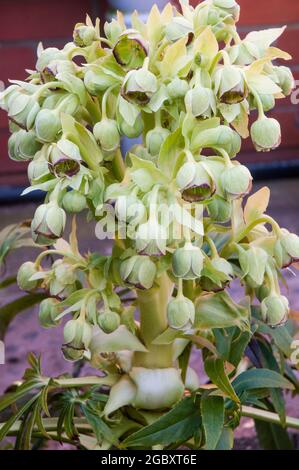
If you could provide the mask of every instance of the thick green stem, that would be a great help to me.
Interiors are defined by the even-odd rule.
[[[153,345],[152,342],[156,337],[166,330],[168,326],[167,317],[167,306],[173,287],[173,285],[166,273],[163,273],[158,280],[158,286],[146,291],[138,291],[138,304],[140,313],[141,329],[141,338],[149,351],[146,353],[139,352],[135,354],[134,361],[135,366],[151,368],[163,368],[172,367],[173,363],[173,352],[172,344],[168,345]]]
[[[242,408],[241,412],[242,416],[251,418],[271,423],[276,424],[281,424],[281,422],[279,416],[275,413],[247,406],[242,406]],[[286,419],[286,423],[285,427],[290,428],[299,429],[299,419],[287,416]]]

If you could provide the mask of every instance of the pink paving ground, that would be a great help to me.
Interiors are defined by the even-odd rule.
[[[26,366],[26,354],[31,351],[42,354],[44,373],[54,376],[72,370],[72,364],[65,362],[60,351],[62,340],[62,328],[57,328],[48,330],[42,329],[39,325],[35,308],[22,314],[12,322],[5,340],[6,350],[6,364],[0,367],[0,394],[4,391],[6,387],[14,381],[20,379]],[[299,212],[298,208],[299,194],[299,180],[293,179],[266,182],[271,189],[272,196],[269,210],[269,214],[275,217],[281,225],[292,231],[299,233]],[[5,206],[0,206],[0,230],[9,224],[32,217],[35,207],[33,203]],[[94,235],[94,227],[93,223],[87,224],[82,217],[82,224],[80,219],[78,225],[79,232],[78,237],[82,251],[93,250],[105,253],[108,248],[107,244],[96,239]],[[256,445],[253,421],[249,419],[243,419],[237,433],[238,440],[237,444],[238,448],[254,448]],[[17,251],[8,261],[9,271],[12,274],[23,261],[34,258],[34,251],[27,249]],[[299,310],[299,279],[289,273],[289,296],[292,308]],[[288,414],[299,418],[299,397],[292,399],[288,397],[287,402]],[[0,305],[5,304],[9,298],[14,298],[20,294],[13,289],[4,297],[0,290]],[[196,368],[203,380],[204,376],[198,355],[192,357],[192,366]],[[242,292],[236,287],[233,292],[236,297]],[[255,189],[259,189],[263,184],[255,184]]]

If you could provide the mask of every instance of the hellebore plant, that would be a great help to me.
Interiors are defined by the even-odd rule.
[[[34,262],[28,261],[20,267],[17,278],[19,288],[40,299],[39,321],[44,328],[52,328],[64,321],[63,355],[67,361],[87,362],[95,369],[94,376],[46,378],[41,374],[39,360],[32,356],[22,384],[1,398],[0,411],[18,402],[0,429],[0,438],[17,434],[16,447],[27,448],[36,437],[58,440],[88,449],[129,448],[173,448],[183,445],[193,449],[221,449],[233,446],[233,433],[242,415],[256,418],[258,434],[273,433],[276,442],[292,443],[284,427],[299,428],[299,420],[286,417],[282,390],[299,388],[290,358],[295,322],[291,320],[288,300],[280,291],[283,269],[299,261],[299,238],[281,227],[265,213],[270,195],[265,187],[243,202],[252,189],[252,176],[247,168],[235,160],[244,139],[250,136],[257,151],[269,151],[278,147],[282,137],[279,123],[266,115],[278,100],[290,94],[295,82],[289,69],[272,63],[277,59],[290,60],[290,56],[272,45],[285,28],[254,32],[241,39],[236,29],[240,9],[235,0],[205,0],[195,8],[182,0],[180,13],[169,3],[161,13],[154,5],[145,25],[134,12],[130,30],[124,23],[122,15],[104,24],[105,36],[101,36],[98,19],[94,27],[90,19],[75,26],[73,40],[62,49],[39,47],[36,67],[24,82],[16,80],[0,95],[0,105],[8,114],[11,135],[8,145],[11,159],[29,162],[28,175],[31,186],[25,191],[42,190],[47,194],[44,203],[37,208],[31,224],[32,238],[43,249]],[[67,217],[85,210],[97,224],[97,238],[112,238],[111,254],[80,253],[76,237],[76,220],[74,216],[69,241],[63,239]],[[230,282],[238,280],[244,290],[244,297],[239,303],[230,295]],[[121,139],[140,136],[140,144],[134,145],[124,157],[121,152]],[[191,352],[200,349],[207,379],[200,378],[196,370],[200,359]],[[250,113],[255,121],[249,127]]]

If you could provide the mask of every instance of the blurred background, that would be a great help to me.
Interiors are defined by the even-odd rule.
[[[136,8],[145,15],[155,1],[149,0],[50,0],[1,0],[0,5],[1,26],[0,31],[0,78],[6,86],[9,78],[25,79],[25,69],[35,68],[37,42],[42,41],[45,47],[52,46],[61,47],[71,38],[74,24],[79,21],[83,21],[87,12],[93,18],[100,17],[103,25],[106,17],[110,16],[116,8],[129,13]],[[298,153],[299,139],[299,105],[292,105],[289,98],[279,101],[272,115],[278,118],[282,125],[282,144],[279,149],[269,154],[257,154],[253,149],[249,139],[243,143],[241,160],[249,164],[255,176],[261,177],[299,175],[299,157]],[[287,25],[287,29],[276,45],[282,49],[287,51],[294,57],[290,63],[296,79],[299,79],[299,0],[238,0],[241,7],[241,18],[239,24],[241,36],[252,30]],[[26,186],[26,164],[10,161],[7,156],[7,142],[8,136],[7,119],[4,113],[0,110],[0,200],[16,198],[20,193],[19,186]],[[155,0],[160,7],[167,3],[165,0]],[[195,6],[199,0],[191,0]]]

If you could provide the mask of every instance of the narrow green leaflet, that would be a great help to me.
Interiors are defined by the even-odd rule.
[[[126,439],[123,443],[124,446],[129,448],[132,447],[136,448],[141,447],[146,449],[154,445],[169,445],[178,442],[185,441],[192,437],[197,430],[201,425],[199,406],[194,398],[188,397],[181,401],[170,411],[152,424],[133,434]]]
[[[222,397],[216,396],[204,395],[201,400],[201,410],[202,420],[205,436],[205,449],[209,450],[213,450],[215,449],[223,431],[224,421],[224,401]]]
[[[215,357],[211,357],[206,359],[204,363],[205,371],[212,382],[215,385],[228,397],[234,401],[239,403],[239,399],[225,371],[225,364],[223,360]]]
[[[262,388],[283,388],[293,390],[294,388],[293,384],[286,379],[281,375],[273,370],[265,369],[250,369],[240,374],[236,378],[232,383],[233,386],[239,396],[246,390],[250,390]]]
[[[109,427],[102,419],[100,416],[100,412],[89,402],[85,404],[81,404],[81,409],[84,415],[94,431],[99,444],[104,438],[115,445],[118,441]]]

